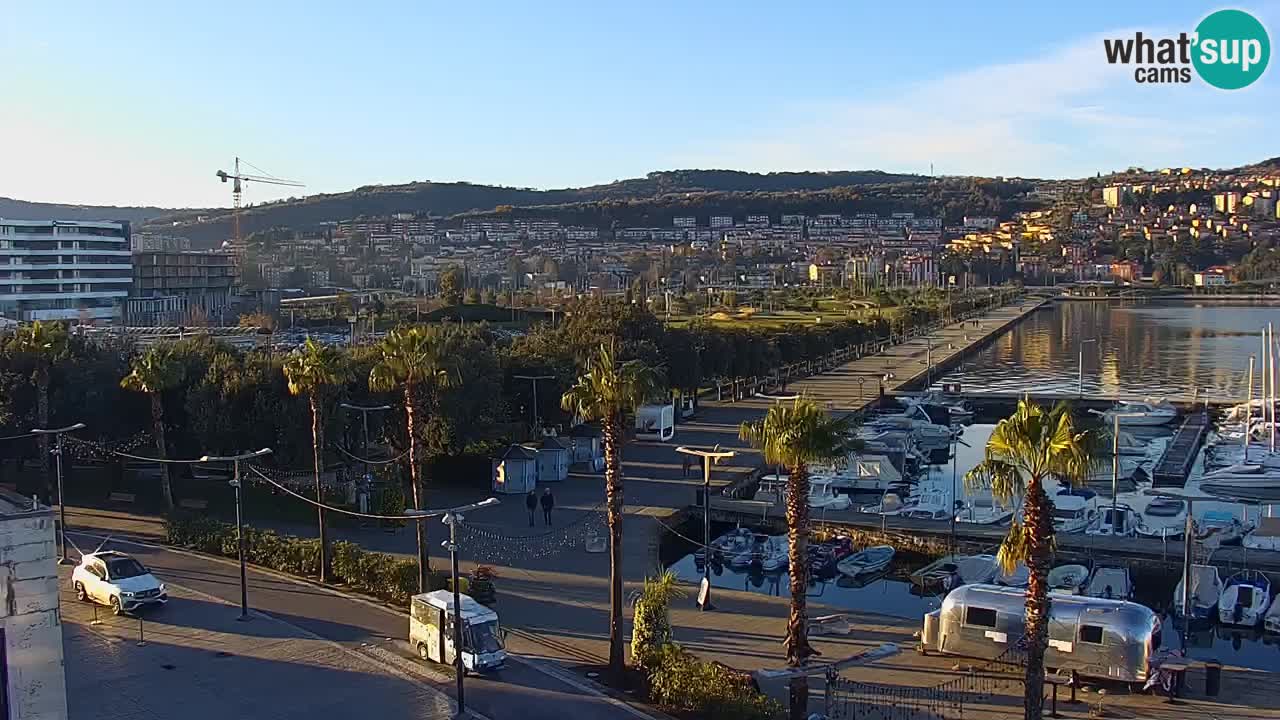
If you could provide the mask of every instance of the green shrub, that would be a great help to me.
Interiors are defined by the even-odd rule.
[[[701,660],[672,642],[654,651],[650,658],[649,683],[649,696],[651,700],[665,706],[695,713],[707,720],[772,720],[781,716],[784,709],[780,703],[754,690],[745,674],[722,665]]]
[[[356,590],[404,606],[418,589],[417,561],[382,553],[367,551],[352,542],[338,541],[332,544],[332,570],[336,580]],[[245,531],[246,559],[253,564],[300,576],[317,576],[319,571],[319,540],[303,538],[247,527]],[[166,543],[203,552],[231,557],[238,556],[235,526],[200,516],[173,515],[166,520]],[[448,573],[433,570],[428,577],[428,590],[442,589],[447,586]]]
[[[668,609],[670,601],[685,594],[679,586],[675,573],[669,570],[655,577],[646,577],[641,595],[636,602],[633,623],[632,657],[638,668],[645,669],[651,666],[655,652],[671,642],[671,629]]]

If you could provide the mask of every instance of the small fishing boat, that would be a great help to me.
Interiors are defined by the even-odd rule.
[[[1186,509],[1186,503],[1183,499],[1159,497],[1152,500],[1144,509],[1137,528],[1138,534],[1145,537],[1172,539],[1181,538],[1185,531]]]
[[[1274,602],[1266,614],[1264,620],[1264,630],[1269,633],[1280,633],[1280,602]]]
[[[1243,545],[1249,549],[1264,550],[1280,550],[1280,518],[1272,517],[1262,517],[1259,522],[1258,527],[1243,538]]]
[[[711,542],[713,560],[717,558],[730,559],[749,551],[754,541],[754,535],[748,528],[736,527],[735,529],[717,538]],[[699,552],[695,554],[695,559],[703,553]]]
[[[1218,602],[1219,623],[1230,625],[1253,627],[1262,622],[1271,603],[1271,583],[1265,575],[1255,570],[1244,570],[1230,576],[1226,581]]]
[[[917,500],[913,499],[904,501],[901,495],[895,492],[885,492],[879,503],[869,505],[865,505],[860,508],[860,513],[881,514],[888,516],[895,516],[907,509],[915,506]]]
[[[1178,412],[1173,406],[1163,399],[1148,399],[1141,401],[1119,401],[1111,409],[1101,412],[1095,410],[1091,411],[1101,416],[1109,424],[1113,424],[1118,418],[1120,425],[1143,426],[1154,426],[1165,425],[1177,418]]]
[[[1126,504],[1103,505],[1094,523],[1086,529],[1086,534],[1098,536],[1129,537],[1136,535],[1140,520],[1139,515]]]
[[[1230,512],[1222,511],[1207,511],[1195,525],[1197,541],[1216,543],[1218,545],[1239,545],[1244,537],[1252,530],[1252,526],[1247,526]]]
[[[832,479],[828,477],[812,477],[810,481],[808,500],[809,508],[828,510],[847,510],[851,505],[851,501],[848,495],[836,493],[832,483]]]
[[[1054,508],[1053,513],[1053,520],[1056,533],[1070,533],[1083,532],[1093,523],[1097,516],[1093,497],[1087,497],[1077,494],[1066,494],[1060,493],[1053,497]]]
[[[900,514],[904,517],[914,519],[937,520],[950,520],[955,512],[955,508],[948,495],[940,493],[930,493],[921,496],[920,500],[913,507],[904,509]]]
[[[844,558],[837,563],[837,569],[843,575],[851,578],[878,573],[886,569],[891,562],[895,554],[895,550],[892,546],[882,545],[867,548]]]
[[[956,522],[986,525],[999,525],[1008,521],[1014,516],[1014,510],[998,503],[989,495],[978,495],[962,505],[955,515]]]
[[[995,555],[946,556],[911,574],[909,578],[913,585],[925,590],[946,590],[966,584],[989,582],[996,575],[997,567]]]
[[[1095,568],[1090,575],[1083,594],[1091,597],[1126,600],[1133,596],[1133,587],[1128,568],[1109,566],[1100,566]]]
[[[1207,620],[1214,617],[1223,588],[1223,584],[1216,566],[1195,564],[1191,566],[1191,620]],[[1174,592],[1172,608],[1175,617],[1183,617],[1183,593],[1185,578],[1179,580]]]
[[[1030,574],[1028,567],[1023,563],[1019,561],[1014,567],[1012,572],[1006,574],[1003,570],[998,568],[997,575],[992,579],[994,584],[1008,587],[1023,588],[1029,586]]]
[[[1055,567],[1048,574],[1047,580],[1051,591],[1075,595],[1080,593],[1082,587],[1089,578],[1089,570],[1085,565],[1069,564]]]

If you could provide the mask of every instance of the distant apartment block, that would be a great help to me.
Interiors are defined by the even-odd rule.
[[[197,309],[212,319],[218,319],[230,305],[235,273],[234,260],[226,253],[193,251],[159,252],[135,252],[133,259],[133,295],[128,302],[127,317],[130,325],[158,325],[182,323]]]
[[[692,228],[696,227],[696,217],[692,216],[680,216],[673,218],[673,226],[680,228]]]
[[[729,228],[733,227],[733,220],[732,216],[712,216],[710,219],[710,228]]]
[[[1112,208],[1119,207],[1125,196],[1130,190],[1128,186],[1121,185],[1105,186],[1103,192],[1103,200],[1105,205]]]
[[[124,222],[0,220],[0,317],[21,321],[44,320],[68,320],[86,322],[111,322],[120,319],[121,304],[128,295],[132,277],[129,224]]]
[[[131,250],[135,252],[144,251],[179,251],[191,249],[190,238],[146,232],[132,233],[131,244]]]
[[[789,227],[803,227],[806,223],[806,218],[804,215],[796,214],[785,214],[781,216],[781,225]]]
[[[770,223],[770,217],[766,214],[753,214],[746,217],[745,225],[749,227],[768,227]]]

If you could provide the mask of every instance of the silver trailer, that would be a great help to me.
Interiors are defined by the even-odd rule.
[[[1146,681],[1149,661],[1159,647],[1160,620],[1151,609],[1137,603],[1056,593],[1052,593],[1045,666],[1049,668],[1130,683],[1140,683]],[[990,659],[998,657],[1024,635],[1025,590],[990,585],[967,585],[951,590],[940,609],[925,615],[920,651]]]

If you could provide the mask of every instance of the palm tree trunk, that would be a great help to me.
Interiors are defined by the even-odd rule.
[[[320,417],[319,409],[314,391],[309,394],[309,402],[312,420],[311,427],[313,439],[313,465],[315,477],[315,487],[318,519],[319,553],[319,582],[327,582],[329,565],[328,543],[324,509],[319,506],[323,504],[321,472]]]
[[[158,454],[160,458],[167,458],[167,448],[163,416],[163,405],[161,392],[152,392],[150,396],[154,435]],[[172,510],[174,506],[170,469],[170,463],[161,463],[161,488],[163,500],[166,510]]]
[[[416,428],[414,401],[414,387],[412,383],[405,383],[405,403],[407,422],[409,449],[409,459],[414,509],[422,510],[423,492],[417,455]],[[414,520],[419,568],[419,592],[428,592],[428,574],[430,569],[428,551],[426,521],[421,519]]]
[[[40,428],[47,429],[49,425],[49,375],[47,370],[38,369],[36,373],[37,397],[37,421]],[[50,472],[50,459],[49,436],[41,433],[38,437],[41,473],[47,498],[53,498],[53,484]],[[62,504],[62,498],[58,498],[58,503]]]
[[[607,520],[609,533],[610,573],[609,671],[615,682],[622,682],[625,667],[622,620],[623,588],[622,559],[622,530],[623,484],[620,466],[622,435],[621,415],[614,413],[606,417],[602,425],[604,443]]]
[[[808,504],[809,482],[806,465],[798,464],[789,469],[786,514],[789,538],[789,565],[791,602],[785,646],[787,664],[791,667],[803,666],[809,656],[816,654],[807,641],[806,597],[808,576],[807,555],[807,543],[809,528],[809,508]],[[800,676],[790,680],[790,720],[804,720],[808,715],[808,687],[807,678]]]
[[[1024,720],[1041,720],[1043,711],[1044,658],[1047,641],[1047,625],[1050,609],[1047,576],[1054,535],[1049,500],[1039,479],[1034,479],[1029,483],[1024,502],[1024,522],[1028,535],[1028,556],[1029,584],[1027,592],[1025,629],[1027,658],[1025,681]]]

